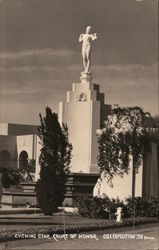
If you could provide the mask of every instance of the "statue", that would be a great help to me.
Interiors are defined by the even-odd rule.
[[[86,29],[86,34],[81,34],[79,38],[79,42],[83,42],[82,45],[82,55],[84,68],[84,72],[90,73],[89,72],[89,71],[91,63],[91,44],[93,40],[94,42],[97,38],[97,34],[96,33],[92,34],[91,33],[91,26],[87,26]]]
[[[118,211],[114,214],[117,216],[116,221],[116,222],[120,222],[121,224],[122,220],[122,207],[118,207],[117,210]]]

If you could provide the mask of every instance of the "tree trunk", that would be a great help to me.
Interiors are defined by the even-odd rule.
[[[135,191],[136,177],[135,166],[134,165],[133,156],[132,159],[132,197],[134,200],[135,196]]]
[[[0,174],[0,209],[1,207],[1,201],[3,193],[3,188],[1,176],[1,172]]]

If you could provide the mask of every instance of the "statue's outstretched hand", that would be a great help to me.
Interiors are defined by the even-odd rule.
[[[97,37],[97,33],[94,33],[94,38],[96,41]]]

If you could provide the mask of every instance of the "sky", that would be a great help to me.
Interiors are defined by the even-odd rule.
[[[114,105],[115,104],[122,106],[132,106],[136,105],[142,107],[153,115],[158,114],[158,11],[158,0],[145,0],[141,1],[133,0],[0,0],[0,122],[7,122],[31,124],[39,124],[39,112],[43,114],[46,106],[51,107],[53,111],[58,112],[58,103],[66,99],[66,92],[72,88],[72,83],[79,82],[80,72],[83,71],[81,52],[81,45],[78,41],[79,35],[85,32],[86,25],[92,25],[92,33],[97,33],[98,37],[97,41],[93,43],[92,58],[92,65],[91,70],[93,74],[93,82],[100,84],[101,92],[105,92],[105,103]]]

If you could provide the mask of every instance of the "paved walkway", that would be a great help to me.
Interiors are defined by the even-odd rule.
[[[75,235],[69,235],[67,239],[59,239],[57,235],[53,235],[50,240],[46,239],[22,240],[24,241],[8,242],[8,249],[16,250],[41,249],[45,250],[50,249],[110,249],[114,249],[112,250],[119,249],[117,250],[124,249],[129,249],[142,250],[140,249],[149,250],[155,250],[159,249],[159,223],[155,224],[145,225],[141,225],[134,228],[136,229],[130,228],[117,228],[98,231],[82,233]],[[1,244],[1,249],[7,245]],[[71,237],[76,237],[72,240]]]

